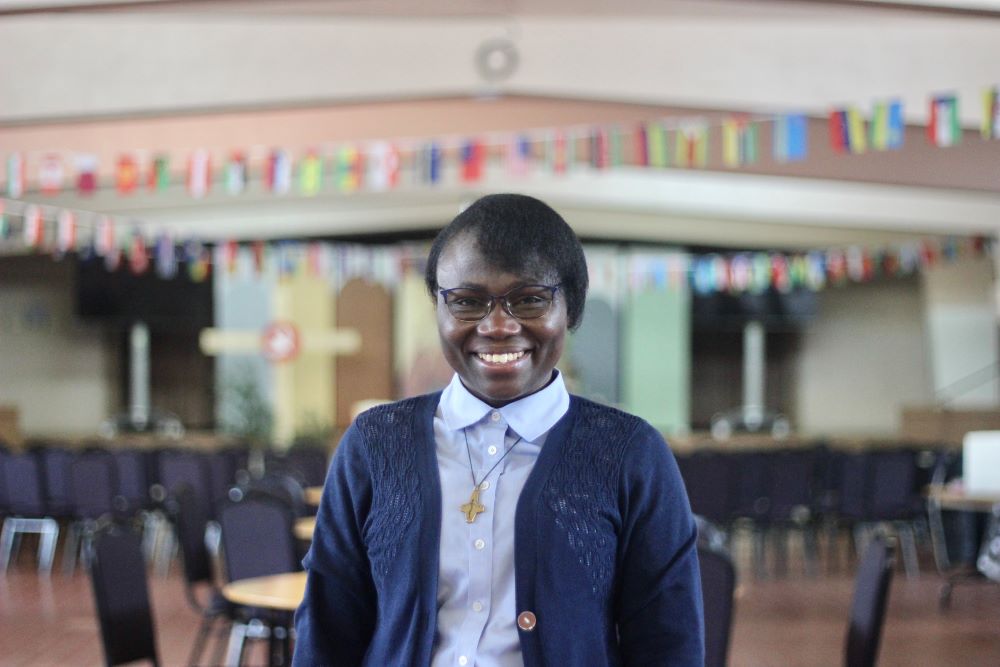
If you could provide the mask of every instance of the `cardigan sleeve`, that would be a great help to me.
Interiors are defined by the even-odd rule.
[[[353,424],[341,440],[328,471],[312,544],[303,562],[307,575],[305,596],[295,615],[296,640],[293,665],[302,667],[327,666],[346,667],[362,664],[374,629],[376,615],[374,585],[364,539],[366,518],[371,505],[372,483],[362,435]]]
[[[633,435],[622,462],[619,503],[622,510],[622,529],[618,558],[621,565],[615,609],[623,664],[631,667],[642,665],[700,667],[704,664],[704,637],[702,603],[697,553],[697,530],[676,461],[661,436],[652,426],[643,422]]]

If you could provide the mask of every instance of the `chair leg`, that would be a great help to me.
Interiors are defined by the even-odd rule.
[[[63,572],[64,576],[72,576],[75,571],[77,557],[80,547],[81,524],[73,523],[68,528],[68,532],[64,546],[63,555]]]
[[[39,570],[47,575],[51,573],[59,532],[59,527],[57,522],[51,518],[45,518],[41,520],[41,535],[38,554]]]
[[[247,625],[243,623],[234,622],[231,627],[226,656],[224,664],[228,667],[239,667],[242,662],[247,631]]]
[[[230,630],[234,623],[230,622],[223,616],[223,621],[219,636],[216,637],[215,644],[215,649],[212,656],[211,665],[223,665],[224,655],[227,648],[227,641],[224,640],[230,635]]]
[[[6,572],[10,562],[13,549],[15,531],[13,527],[13,518],[6,518],[3,523],[2,532],[0,532],[0,570]]]
[[[766,566],[766,529],[762,527],[756,526],[753,530],[753,556],[755,575],[757,579],[764,579],[767,577]]]
[[[916,546],[915,537],[912,525],[905,522],[896,523],[895,529],[899,537],[901,545],[905,571],[908,579],[913,579],[919,577],[919,563]]]

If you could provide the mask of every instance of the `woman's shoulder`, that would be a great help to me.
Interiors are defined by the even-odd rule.
[[[574,394],[571,398],[572,406],[576,412],[576,418],[579,424],[588,430],[593,429],[603,432],[610,436],[619,434],[625,437],[636,435],[650,436],[654,434],[659,437],[658,431],[644,419],[615,407],[600,403]]]
[[[433,412],[439,400],[441,391],[376,404],[358,414],[354,421],[354,427],[363,431],[372,428],[395,428],[406,421],[423,414],[428,411]]]

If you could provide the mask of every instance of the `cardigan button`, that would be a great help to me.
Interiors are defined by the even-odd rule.
[[[534,630],[537,622],[535,614],[530,611],[525,611],[520,613],[517,619],[518,626],[521,630],[528,631]]]

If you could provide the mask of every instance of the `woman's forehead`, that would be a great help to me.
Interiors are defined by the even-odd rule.
[[[542,282],[556,278],[557,272],[542,262],[536,253],[526,249],[524,256],[514,264],[499,257],[492,257],[468,236],[463,235],[454,239],[443,251],[438,262],[437,270],[439,283],[443,285],[443,279],[479,282],[519,282],[523,283]]]

